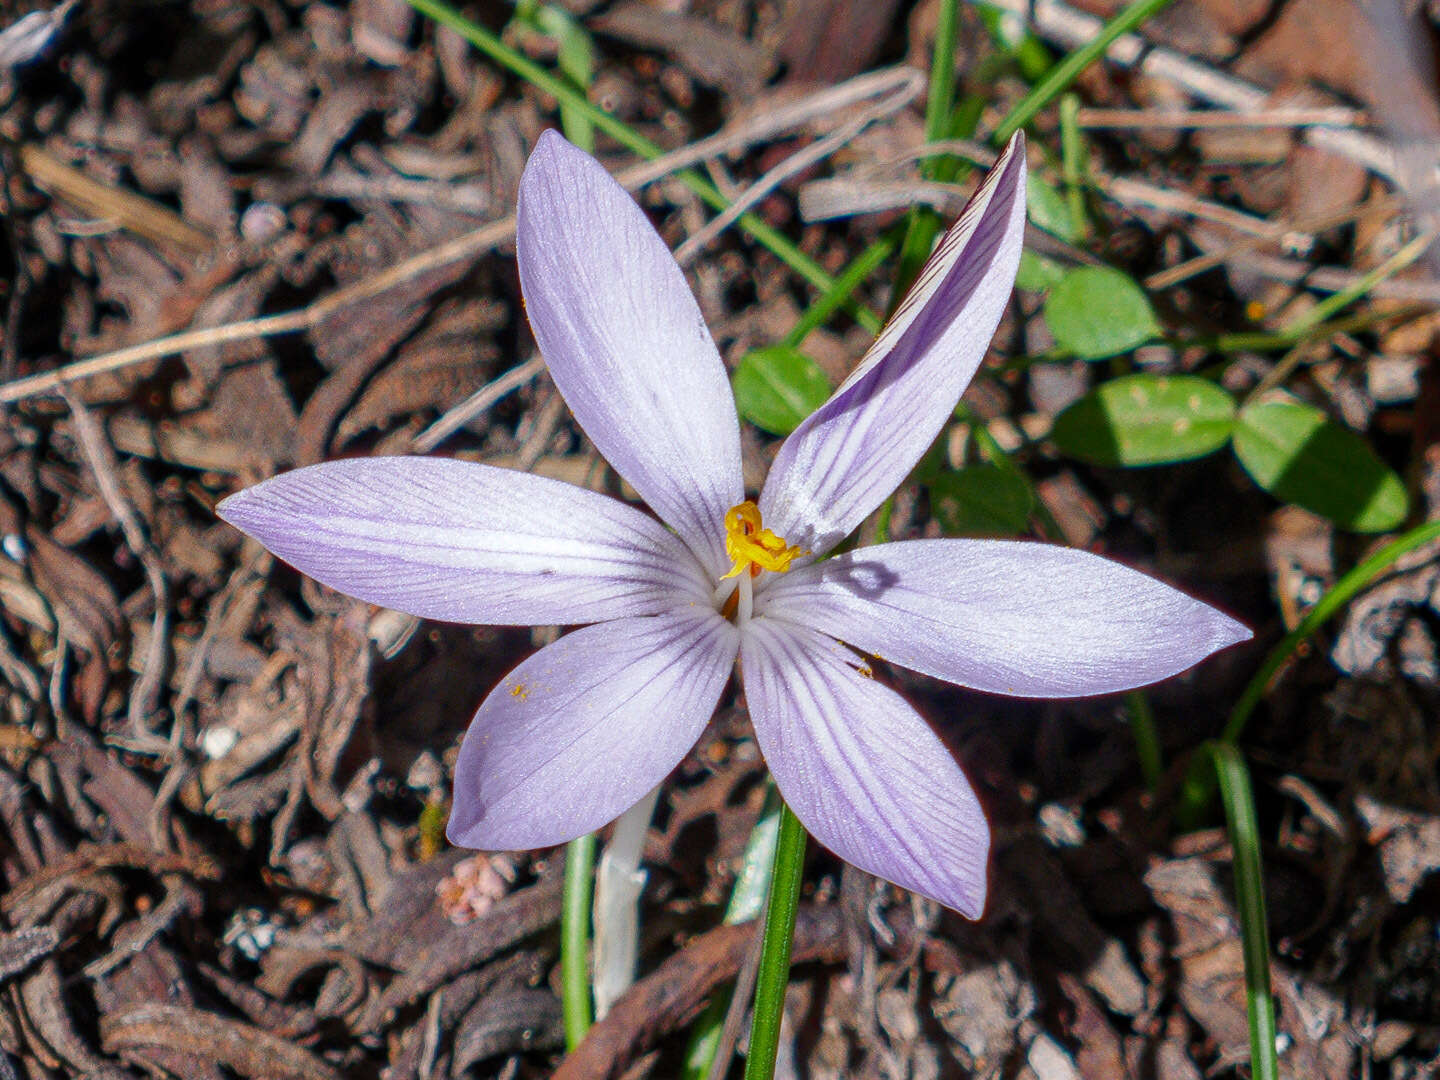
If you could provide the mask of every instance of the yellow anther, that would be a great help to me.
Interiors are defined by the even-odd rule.
[[[785,540],[763,526],[760,511],[753,501],[747,500],[731,508],[725,516],[725,551],[734,563],[731,570],[722,577],[729,579],[739,575],[748,569],[753,577],[763,570],[786,572],[794,559],[809,552],[787,544]]]

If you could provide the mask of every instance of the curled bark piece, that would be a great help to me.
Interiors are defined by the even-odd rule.
[[[244,1077],[263,1077],[278,1080],[342,1080],[342,1074],[304,1049],[246,1023],[229,1020],[199,1009],[146,1003],[101,1018],[100,1025],[102,1045],[107,1052],[144,1061],[149,1050],[156,1048],[179,1048],[218,1063]]]

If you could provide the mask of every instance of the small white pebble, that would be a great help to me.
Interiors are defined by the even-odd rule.
[[[1077,848],[1085,843],[1086,833],[1078,813],[1072,808],[1056,802],[1043,804],[1039,809],[1037,816],[1043,837],[1052,847],[1063,848]]]
[[[288,221],[286,214],[281,208],[271,203],[262,201],[253,203],[242,213],[239,224],[239,231],[244,240],[254,243],[261,243],[273,239],[287,227]]]
[[[235,729],[222,725],[208,727],[201,733],[199,741],[202,752],[211,760],[217,760],[227,755],[239,741],[239,736]]]

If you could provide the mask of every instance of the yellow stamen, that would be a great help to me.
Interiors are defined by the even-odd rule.
[[[725,517],[725,551],[734,563],[731,570],[722,577],[726,579],[738,576],[748,569],[753,577],[765,570],[784,572],[788,570],[793,560],[810,552],[787,544],[785,540],[763,526],[760,511],[753,501],[747,500],[729,509]]]

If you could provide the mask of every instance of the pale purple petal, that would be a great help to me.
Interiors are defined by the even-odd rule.
[[[954,758],[904,698],[865,675],[858,657],[817,631],[757,618],[742,633],[742,666],[746,695],[758,742],[785,800],[814,837],[853,865],[977,919],[984,905],[989,834],[979,803]]]
[[[919,540],[868,547],[774,577],[756,600],[756,613],[813,627],[891,662],[957,684],[992,693],[1047,698],[1073,697],[1121,691],[1161,680],[1194,665],[1217,650],[1251,637],[1249,629],[1213,608],[1139,572],[1087,552],[1039,543],[971,540]]]
[[[511,470],[439,458],[391,457],[330,462],[285,473],[226,498],[216,512],[296,568],[332,588],[375,604],[428,618],[482,624],[571,624],[652,613],[695,602],[708,603],[709,591],[699,564],[681,542],[655,520],[616,500],[561,482]]]
[[[555,382],[582,428],[609,462],[718,575],[730,566],[723,552],[723,514],[743,498],[738,423],[725,369],[681,270],[643,212],[598,163],[552,131],[546,131],[532,153],[522,179],[517,215],[517,253],[521,284],[532,329]]]
[[[612,821],[662,781],[695,742],[713,713],[738,651],[738,631],[709,607],[644,618],[619,620],[583,628],[542,649],[509,674],[484,702],[464,738],[456,769],[453,808],[446,834],[457,845],[488,850],[530,849],[568,841]]]
[[[790,542],[821,556],[845,536],[898,487],[944,425],[983,358],[1011,293],[1022,245],[1025,208],[1025,158],[1023,137],[1018,132],[958,221],[941,240],[907,297],[857,368],[826,403],[802,423],[784,443],[767,479],[759,504],[765,525]]]

